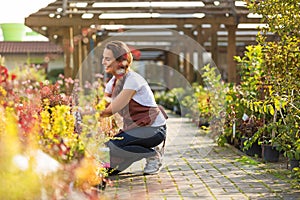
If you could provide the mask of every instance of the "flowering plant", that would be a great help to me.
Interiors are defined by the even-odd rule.
[[[76,133],[74,133],[74,125],[75,121],[74,117],[71,112],[71,107],[64,105],[57,105],[53,107],[47,106],[43,107],[45,108],[41,113],[41,123],[42,133],[40,136],[42,147],[45,151],[60,161],[67,162],[71,161],[74,159],[80,159],[84,154],[84,146],[82,142]]]
[[[0,65],[0,83],[5,82],[6,82],[6,81],[8,77],[8,71],[6,67]]]
[[[47,106],[53,107],[57,105],[66,105],[70,104],[70,98],[65,95],[65,94],[60,92],[60,87],[59,83],[52,84],[46,85],[42,83],[41,84],[41,96],[42,104],[45,106],[49,105]]]
[[[75,95],[67,95],[67,91],[71,88],[78,93],[82,92],[81,88],[76,88],[77,81],[60,77],[63,79],[51,84],[42,79],[43,76],[28,69],[24,69],[26,73],[20,71],[16,79],[11,78],[12,76],[5,67],[1,67],[1,73],[6,77],[0,84],[0,127],[6,127],[0,130],[0,144],[2,151],[0,151],[0,172],[5,180],[5,185],[0,185],[1,190],[0,199],[5,199],[5,194],[19,199],[25,196],[34,199],[38,199],[42,196],[41,191],[50,199],[62,199],[71,194],[70,191],[80,196],[88,194],[87,199],[97,199],[101,193],[95,193],[92,186],[109,182],[106,178],[105,166],[97,156],[100,152],[98,146],[103,144],[106,136],[104,133],[105,128],[109,122],[101,121],[98,112],[83,117],[81,125],[85,128],[81,130],[76,129],[76,125],[77,121],[75,113],[79,113],[79,109],[84,108],[91,101],[93,109],[100,111],[105,108],[105,103],[100,78],[97,83],[93,83],[92,94],[86,98],[81,94],[79,98],[86,99],[80,103],[76,102]],[[6,186],[18,183],[18,187],[12,189]],[[40,154],[49,159],[46,161],[40,158]],[[30,77],[26,75],[30,72],[33,72]],[[56,163],[53,167],[53,162]]]

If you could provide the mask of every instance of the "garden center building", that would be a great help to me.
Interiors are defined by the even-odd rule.
[[[140,61],[152,60],[174,68],[184,75],[188,81],[193,82],[198,78],[194,74],[194,67],[191,61],[196,61],[198,66],[205,64],[205,55],[209,55],[221,73],[224,79],[230,82],[238,82],[238,75],[234,56],[243,54],[246,45],[255,44],[258,28],[264,25],[260,23],[261,17],[250,12],[243,1],[227,0],[178,1],[174,0],[160,1],[100,0],[57,0],[25,18],[25,25],[47,37],[50,41],[62,46],[65,56],[65,63],[64,70],[66,76],[74,76],[78,71],[84,59],[96,45],[114,36],[130,45],[141,52]],[[191,48],[190,44],[178,45],[178,35],[184,35],[196,41],[205,49],[201,52]],[[100,60],[93,63],[99,66]],[[273,35],[269,35],[272,40]],[[176,53],[172,53],[174,48]],[[170,77],[165,74],[165,78]]]

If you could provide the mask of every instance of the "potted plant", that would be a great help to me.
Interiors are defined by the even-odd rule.
[[[269,162],[277,162],[279,159],[279,153],[278,149],[280,149],[280,145],[278,141],[279,133],[278,128],[282,123],[281,117],[278,117],[278,112],[281,115],[286,106],[286,98],[280,98],[273,93],[273,98],[270,96],[263,102],[260,108],[255,108],[263,115],[261,128],[259,127],[257,132],[253,135],[250,142],[258,141],[262,148],[262,157],[264,161]],[[270,92],[272,93],[272,91],[269,87]]]
[[[242,120],[243,122],[241,126],[240,125],[240,130],[243,135],[241,138],[241,143],[240,141],[241,146],[241,150],[245,152],[247,155],[252,156],[256,156],[261,157],[262,151],[261,145],[259,144],[258,140],[254,141],[251,142],[252,138],[257,131],[258,131],[259,123],[260,123],[258,119],[254,116],[253,115],[249,117],[245,114],[244,115]]]
[[[300,153],[300,139],[299,134],[300,136],[299,123],[300,121],[298,117],[300,113],[299,109],[292,103],[289,103],[287,107],[286,111],[282,116],[280,123],[277,128],[278,128],[278,136],[276,137],[276,141],[279,145],[279,150],[284,152],[284,156],[288,158],[291,171],[294,167],[299,167]]]
[[[246,49],[245,54],[242,58],[238,56],[234,58],[239,64],[241,77],[241,81],[239,87],[239,98],[235,103],[240,107],[239,111],[236,115],[234,123],[236,131],[240,133],[240,146],[242,151],[251,156],[257,155],[261,157],[261,148],[258,142],[258,137],[253,137],[254,135],[259,136],[256,133],[263,124],[264,115],[262,105],[265,99],[265,92],[266,88],[264,84],[264,79],[265,73],[263,70],[263,53],[262,51],[263,47],[259,45],[247,46]]]
[[[193,95],[186,95],[181,102],[183,107],[186,109],[188,114],[186,116],[192,119],[192,120],[197,126],[201,128],[204,126],[208,127],[209,125],[210,110],[209,105],[209,91],[202,86],[204,85],[200,85],[197,83],[193,83],[192,87],[193,91]]]
[[[258,43],[263,46],[263,59],[264,61],[263,68],[266,73],[265,79],[265,83],[270,86],[267,100],[274,100],[273,102],[274,114],[278,116],[271,122],[267,122],[266,126],[271,127],[272,143],[278,147],[290,161],[299,159],[299,153],[300,149],[299,144],[299,134],[300,114],[299,110],[300,106],[300,97],[299,93],[300,89],[300,76],[299,72],[300,60],[300,38],[299,25],[299,18],[295,17],[294,13],[299,13],[299,6],[297,6],[297,1],[278,1],[274,0],[266,1],[253,1],[247,0],[248,8],[254,13],[260,14],[262,17],[262,22],[268,25],[263,31],[261,37],[258,38]],[[277,39],[269,42],[268,40],[268,35],[271,31]]]
[[[227,143],[236,147],[237,148],[239,147],[238,140],[236,136],[235,125],[236,113],[237,113],[239,109],[238,109],[240,104],[238,104],[239,98],[238,87],[237,89],[236,84],[230,84],[228,87],[228,91],[227,91],[225,99],[226,99],[225,107],[226,113],[224,126],[224,130],[223,134],[219,136],[218,143],[221,147],[222,146],[226,143]]]

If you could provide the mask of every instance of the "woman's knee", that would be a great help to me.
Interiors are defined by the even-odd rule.
[[[107,142],[107,146],[112,149],[113,148],[120,148],[124,146],[119,140],[119,142],[113,139],[111,139]]]

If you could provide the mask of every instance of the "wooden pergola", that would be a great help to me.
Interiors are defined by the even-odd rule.
[[[203,46],[207,52],[210,52],[213,60],[217,66],[222,65],[226,66],[227,81],[232,82],[237,82],[237,73],[236,64],[233,57],[237,55],[241,55],[247,45],[254,44],[258,30],[257,26],[252,25],[260,23],[260,17],[250,13],[243,1],[227,0],[203,0],[201,1],[189,0],[180,1],[176,0],[153,1],[149,0],[82,0],[78,1],[74,0],[58,0],[28,16],[25,20],[25,25],[47,37],[53,42],[63,46],[65,57],[65,76],[72,77],[80,69],[82,61],[92,49],[100,42],[116,34],[130,30],[130,32],[144,32],[134,36],[123,34],[120,38],[125,41],[134,45],[135,49],[142,49],[146,42],[149,48],[153,43],[152,50],[144,57],[142,53],[141,59],[159,59],[162,54],[150,52],[161,52],[157,50],[169,49],[178,41],[171,35],[167,35],[162,29],[174,30],[193,39]],[[165,63],[175,68],[179,67],[179,56],[163,50]],[[193,77],[188,61],[184,66],[184,74],[192,83]],[[190,57],[194,54],[185,46],[181,51]],[[219,56],[223,54],[225,59]]]

